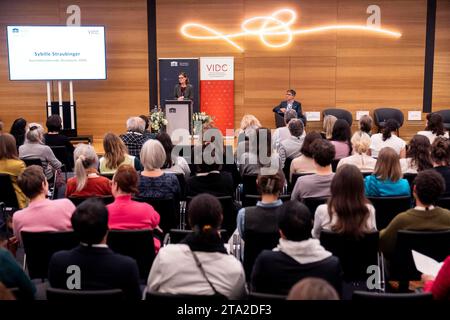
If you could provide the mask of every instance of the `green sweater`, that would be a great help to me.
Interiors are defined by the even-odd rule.
[[[390,223],[387,227],[380,232],[380,248],[387,258],[392,255],[395,249],[397,237],[397,231],[402,230],[445,230],[450,229],[450,211],[446,209],[438,207],[436,207],[432,210],[426,211],[422,211],[414,209],[409,209],[408,211],[398,214]]]
[[[20,295],[23,299],[33,299],[36,290],[34,285],[27,276],[11,254],[10,252],[0,247],[0,281],[8,288],[12,288],[16,287],[19,289]]]

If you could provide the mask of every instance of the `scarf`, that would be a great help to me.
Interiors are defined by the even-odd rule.
[[[301,264],[306,264],[321,261],[331,256],[332,254],[320,245],[320,241],[317,239],[310,239],[302,241],[292,241],[285,239],[280,238],[279,243],[277,247],[272,250],[275,251],[280,251],[286,254]]]

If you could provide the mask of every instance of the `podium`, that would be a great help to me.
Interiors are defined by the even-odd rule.
[[[166,132],[171,136],[174,130],[179,129],[184,129],[191,133],[192,133],[192,100],[180,100],[182,101],[174,100],[165,100],[163,111],[168,122],[166,128]]]

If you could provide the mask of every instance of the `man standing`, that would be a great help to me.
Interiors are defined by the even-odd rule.
[[[306,125],[306,119],[305,117],[302,113],[301,103],[297,101],[295,101],[296,91],[292,89],[290,89],[286,91],[286,100],[281,102],[280,104],[273,109],[273,113],[274,112],[278,113],[281,117],[284,117],[284,113],[288,110],[292,109],[296,111],[297,112],[297,116],[301,121],[302,119],[303,124]]]

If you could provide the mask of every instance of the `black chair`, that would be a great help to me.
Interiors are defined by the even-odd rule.
[[[171,244],[177,244],[181,242],[187,235],[193,232],[191,229],[171,229],[166,235],[164,241],[164,245]],[[223,240],[225,235],[226,237],[227,231],[228,230],[223,229],[220,230],[221,237]]]
[[[333,159],[331,164],[332,168],[332,172],[336,172],[338,164],[340,160],[341,159]]]
[[[438,198],[437,205],[437,206],[450,210],[450,197],[443,197],[439,199]]]
[[[344,275],[343,274],[344,281],[358,281],[367,280],[368,276],[367,271],[368,266],[378,264],[378,251],[379,233],[378,231],[366,234],[360,238],[344,235],[327,230],[322,230],[320,237],[320,241],[323,247],[339,258]]]
[[[412,191],[413,190],[414,180],[416,178],[417,174],[415,173],[404,173],[403,176],[403,178],[407,180],[410,186],[411,190]],[[411,191],[411,194],[413,193]]]
[[[257,175],[248,175],[244,174],[242,178],[243,188],[243,195],[247,194],[251,194],[256,195],[254,194],[259,194],[257,187],[256,181],[257,179]]]
[[[174,229],[178,227],[180,207],[179,201],[172,198],[163,199],[151,198],[147,198],[137,197],[133,199],[140,202],[145,202],[149,204],[159,213],[160,217],[160,222],[159,227],[164,231],[162,232],[167,233],[170,229]]]
[[[394,302],[397,301],[414,302],[429,301],[433,300],[433,296],[430,292],[412,293],[381,293],[362,291],[354,291],[352,299],[356,301],[390,301]]]
[[[46,279],[48,275],[48,267],[51,256],[56,252],[63,250],[69,250],[75,248],[80,243],[75,233],[71,231],[59,232],[30,232],[22,231],[21,236],[24,249],[26,256],[26,263],[29,275],[31,279]]]
[[[123,300],[123,293],[121,289],[97,290],[71,290],[54,288],[48,287],[46,291],[47,296],[47,300],[52,301],[64,301],[68,302],[79,301],[118,301]]]
[[[43,164],[41,159],[37,158],[21,158],[22,161],[24,161],[25,165],[28,167],[32,165],[37,165],[43,167]]]
[[[283,169],[284,176],[285,176],[287,180],[290,176],[290,167],[292,162],[294,158],[291,157],[287,157],[285,160],[284,166]]]
[[[400,213],[407,211],[411,208],[411,197],[407,196],[400,196],[396,197],[368,197],[369,201],[371,202],[375,209],[377,229],[381,230],[387,227],[392,220]]]
[[[450,109],[446,109],[448,110],[442,110],[434,112],[441,115],[443,119],[444,127],[446,130],[450,130]]]
[[[248,299],[254,301],[275,301],[286,300],[287,296],[281,295],[271,294],[254,292],[250,292],[248,296]]]
[[[283,116],[282,116],[276,112],[274,112],[274,114],[275,124],[276,128],[283,127],[286,125],[285,121]]]
[[[69,154],[66,147],[64,146],[50,146],[50,147],[53,152],[55,156],[63,165],[64,166],[60,169],[64,172],[71,172],[73,169],[73,159]]]
[[[180,173],[176,173],[176,176],[178,180],[180,188],[180,200],[183,201],[185,200],[186,196],[186,180],[184,174]]]
[[[334,116],[338,119],[341,119],[346,120],[350,127],[351,127],[353,122],[353,118],[351,112],[348,111],[344,109],[334,108],[330,108],[323,110],[323,117],[330,115]]]
[[[114,197],[112,196],[101,196],[85,197],[69,196],[68,199],[76,206],[77,206],[86,200],[92,198],[101,200],[106,205],[110,204],[114,202]]]
[[[114,252],[131,257],[137,262],[141,279],[147,279],[150,269],[155,258],[155,250],[152,230],[110,230],[108,234],[107,241],[108,245]]]
[[[387,120],[392,119],[396,120],[399,124],[399,128],[403,126],[404,120],[404,116],[402,111],[398,109],[392,108],[379,108],[374,110],[374,122],[375,124],[378,128],[378,132],[382,132],[381,131],[384,127]],[[398,136],[399,132],[397,129],[397,134]]]
[[[256,206],[257,202],[261,200],[261,195],[245,195],[243,201],[244,204],[245,202],[245,206],[242,207],[245,207]],[[281,202],[286,202],[290,200],[291,196],[290,194],[284,194],[279,196],[279,199],[283,201]]]
[[[308,208],[313,218],[318,205],[326,204],[328,200],[328,197],[310,197],[308,198],[304,198],[302,201]]]
[[[146,292],[146,300],[154,302],[183,302],[187,301],[200,303],[204,302],[205,303],[210,303],[227,301],[228,300],[225,296],[215,295],[203,295],[181,294],[174,294],[155,292]]]
[[[398,280],[400,283],[400,290],[404,290],[408,288],[408,282],[412,280],[420,280],[421,277],[421,273],[417,271],[412,255],[412,250],[414,250],[440,262],[450,255],[450,228],[449,230],[437,231],[422,231],[400,230],[397,233],[396,248],[390,260],[390,271],[389,278],[392,280]]]
[[[315,173],[293,173],[292,176],[291,181],[292,182],[288,183],[288,192],[292,192],[293,188],[294,188],[297,181],[299,177],[303,177],[302,176],[314,174]]]
[[[112,180],[114,176],[114,173],[100,173],[101,176],[106,178],[110,180]]]
[[[15,208],[19,208],[17,197],[11,180],[11,176],[7,174],[1,173],[0,174],[0,202],[4,203],[5,207]]]
[[[271,250],[277,246],[280,236],[278,232],[270,233],[264,233],[254,232],[249,230],[245,230],[243,239],[245,242],[243,264],[246,276],[246,279],[250,279],[251,273],[256,259],[260,253],[264,250]]]

